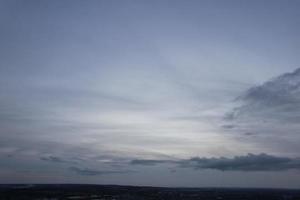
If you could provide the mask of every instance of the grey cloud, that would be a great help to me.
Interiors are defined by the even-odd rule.
[[[248,154],[244,156],[236,156],[232,158],[222,157],[217,158],[195,157],[189,159],[185,159],[176,161],[164,160],[133,160],[130,164],[149,165],[155,165],[163,163],[175,164],[179,167],[186,168],[192,168],[196,170],[205,169],[212,169],[224,171],[277,171],[293,169],[300,169],[300,159],[298,158],[280,157],[267,154],[264,153],[260,154]]]
[[[74,161],[67,160],[56,156],[44,156],[40,158],[40,160],[53,162],[58,163],[74,163]]]
[[[297,156],[294,154],[300,150],[298,143],[299,143],[300,115],[300,68],[290,73],[285,73],[262,84],[251,88],[247,90],[234,101],[235,107],[229,112],[225,114],[224,121],[221,123],[234,125],[236,127],[232,129],[225,129],[227,133],[232,133],[232,136],[240,142],[248,143],[248,144],[256,146],[262,152],[282,152]]]
[[[89,176],[103,175],[112,174],[118,174],[131,173],[134,171],[124,170],[96,170],[87,168],[71,167],[69,169],[74,172],[80,175]]]
[[[300,169],[300,159],[294,159],[286,157],[279,157],[266,154],[259,154],[257,155],[253,154],[249,154],[245,156],[237,156],[233,158],[219,157],[221,158],[201,158],[197,157],[189,159],[182,162],[181,166],[186,167],[191,167],[195,169],[213,169],[225,171],[273,171],[293,169]]]
[[[252,136],[256,134],[251,132],[250,132],[246,132],[245,135],[248,136]]]
[[[130,164],[134,165],[138,165],[153,166],[159,164],[167,163],[171,163],[175,161],[169,160],[155,160],[139,159],[135,159],[131,161]]]
[[[227,129],[231,129],[235,128],[235,125],[227,124],[226,125],[222,125],[222,128]]]
[[[244,94],[240,96],[236,99],[241,105],[236,107],[229,113],[224,117],[228,120],[238,120],[263,119],[264,122],[272,120],[280,121],[284,121],[290,123],[295,123],[299,122],[300,118],[300,68],[293,72],[284,74],[268,81],[261,85],[253,87],[247,90]]]

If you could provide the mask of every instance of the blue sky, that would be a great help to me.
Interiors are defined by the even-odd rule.
[[[0,137],[0,175],[2,183],[83,183],[180,186],[300,187],[299,140],[300,93],[299,50],[300,4],[297,0],[279,1],[182,1],[73,1],[2,1],[0,3]]]

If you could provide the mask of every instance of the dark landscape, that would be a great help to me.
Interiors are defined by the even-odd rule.
[[[51,185],[47,184],[43,184],[39,185],[0,185],[0,200],[25,200],[29,199],[42,200],[80,199],[105,200],[175,200],[179,199],[186,200],[300,200],[300,190],[284,189],[257,189],[225,188],[175,188],[153,187],[118,186],[114,185],[91,185],[55,184]]]

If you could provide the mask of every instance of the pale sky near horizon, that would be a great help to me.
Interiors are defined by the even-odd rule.
[[[218,1],[192,0],[161,0],[157,1],[135,0],[90,0],[84,1],[72,0],[41,0],[0,0],[0,179],[0,183],[85,183],[201,187],[211,186],[240,187],[300,187],[300,127],[298,123],[300,119],[300,56],[300,1],[294,0],[239,0]]]

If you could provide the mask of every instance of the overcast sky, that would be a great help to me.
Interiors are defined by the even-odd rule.
[[[220,1],[206,0],[159,0],[155,1],[131,0],[82,1],[70,0],[0,0],[0,183],[84,183],[200,187],[214,186],[239,187],[300,187],[300,69],[300,11],[300,1],[294,0]]]

